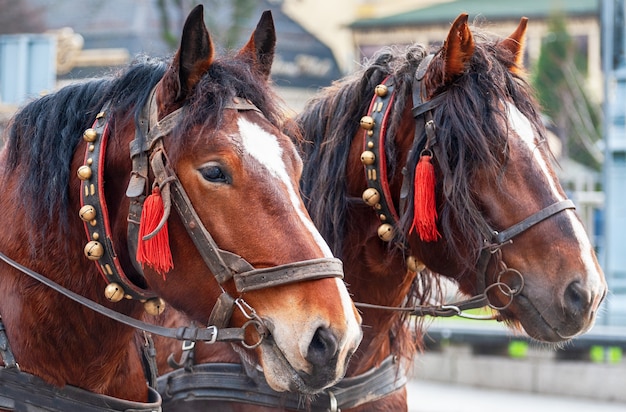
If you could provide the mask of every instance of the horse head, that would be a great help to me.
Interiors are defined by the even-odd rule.
[[[456,279],[464,293],[474,295],[484,292],[491,307],[499,311],[499,319],[520,323],[529,335],[539,340],[553,342],[570,339],[588,330],[593,324],[599,305],[606,293],[606,283],[585,230],[554,173],[545,130],[530,88],[523,78],[523,50],[527,21],[524,17],[517,28],[508,38],[498,41],[477,40],[468,27],[467,14],[462,14],[454,21],[444,45],[431,56],[425,57],[417,75],[420,95],[409,116],[415,117],[418,129],[409,164],[413,165],[412,218],[403,219],[404,229],[411,227],[408,239],[412,253],[430,269]],[[436,203],[430,214],[433,235],[422,229],[426,196],[421,190],[423,161],[432,162],[434,185],[433,198]]]

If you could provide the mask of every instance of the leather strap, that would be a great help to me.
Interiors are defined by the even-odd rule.
[[[164,374],[158,378],[158,389],[163,398],[163,405],[169,411],[181,411],[207,409],[218,401],[229,402],[238,402],[255,405],[293,410],[316,411],[338,411],[352,408],[378,400],[404,387],[408,381],[401,368],[391,356],[383,361],[379,367],[371,369],[363,374],[356,376],[342,379],[339,383],[319,394],[309,403],[303,402],[300,394],[292,392],[274,392],[259,373],[258,379],[253,380],[247,376],[241,364],[213,363],[195,365],[191,371],[180,369]]]
[[[85,234],[92,245],[101,245],[104,253],[100,258],[94,261],[100,273],[108,283],[116,283],[124,289],[125,296],[141,300],[157,297],[155,293],[149,290],[141,288],[128,279],[120,263],[114,248],[109,220],[109,216],[104,191],[104,168],[107,142],[109,134],[108,122],[107,120],[109,106],[108,102],[96,117],[93,127],[96,138],[92,141],[88,141],[83,164],[91,170],[90,177],[82,180],[80,196],[81,200],[81,206],[90,205],[95,211],[94,219],[84,222]]]
[[[38,377],[14,368],[0,368],[0,408],[13,411],[54,412],[78,411],[85,412],[162,412],[161,406],[162,402],[160,394],[154,388],[149,388],[147,403],[135,402],[95,393],[73,386],[67,385],[61,388],[49,384]]]
[[[9,343],[4,324],[0,316],[0,354],[5,368],[15,368],[19,369],[19,367],[12,352],[10,348]]]
[[[200,328],[193,326],[174,328],[169,328],[143,322],[110,309],[71,291],[65,288],[48,278],[25,267],[6,256],[5,254],[0,252],[0,259],[11,266],[54,290],[79,303],[101,314],[128,326],[148,332],[153,334],[180,340],[201,341],[212,343],[217,341],[236,342],[243,342],[246,328],[231,328],[219,329],[214,326],[210,326],[207,328]]]

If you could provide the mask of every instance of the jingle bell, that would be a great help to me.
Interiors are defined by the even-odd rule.
[[[87,258],[91,260],[99,260],[104,254],[104,249],[101,243],[96,241],[89,241],[84,248],[84,253]]]
[[[370,116],[363,116],[360,120],[360,127],[365,130],[372,130],[374,127],[374,119]]]
[[[407,269],[412,272],[420,272],[425,269],[425,264],[413,256],[409,256],[406,260]]]
[[[387,95],[388,91],[388,90],[387,86],[383,84],[380,84],[375,87],[375,94],[380,97],[383,97]]]
[[[89,180],[92,175],[92,171],[90,167],[86,165],[84,165],[79,167],[77,171],[77,175],[80,180]]]
[[[105,291],[104,293],[106,298],[110,301],[114,303],[118,302],[124,298],[124,291],[122,287],[118,284],[114,282],[112,282],[106,286]]]
[[[96,217],[96,212],[95,208],[91,205],[84,205],[79,211],[79,215],[82,220],[86,222],[88,222],[92,220]]]
[[[96,140],[97,136],[97,135],[96,131],[93,128],[89,128],[85,130],[83,134],[83,139],[88,142],[93,142]]]
[[[157,316],[163,313],[165,309],[165,302],[161,298],[158,297],[147,300],[144,304],[144,310],[149,314],[153,316]]]
[[[380,200],[380,195],[378,191],[374,188],[368,188],[363,192],[362,197],[363,201],[370,206],[375,206]]]
[[[393,236],[393,229],[392,225],[391,225],[387,223],[380,225],[377,232],[380,239],[386,242],[388,242],[392,240]]]
[[[372,151],[366,150],[361,155],[361,162],[365,165],[370,165],[374,164],[375,160],[375,155]]]

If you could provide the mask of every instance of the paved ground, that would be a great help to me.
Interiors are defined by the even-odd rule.
[[[481,412],[499,410],[511,412],[626,412],[626,403],[618,403],[606,402],[581,398],[565,397],[487,389],[447,384],[432,381],[410,380],[408,384],[409,412]]]

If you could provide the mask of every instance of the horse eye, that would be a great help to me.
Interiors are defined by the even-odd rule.
[[[220,166],[214,165],[203,167],[200,171],[204,179],[210,182],[217,183],[230,183],[229,179],[225,172],[224,172]]]

